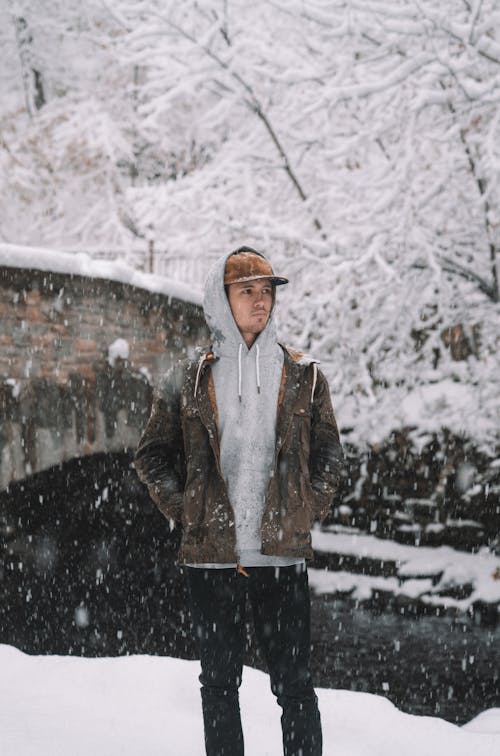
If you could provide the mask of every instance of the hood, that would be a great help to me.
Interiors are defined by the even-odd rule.
[[[262,356],[272,350],[277,344],[276,330],[274,319],[274,306],[265,329],[258,336],[249,351],[233,317],[224,287],[224,274],[226,262],[231,253],[228,253],[218,259],[211,269],[206,280],[204,290],[203,308],[206,321],[210,330],[213,350],[216,357],[236,357],[240,349],[250,352],[258,347],[258,350]]]

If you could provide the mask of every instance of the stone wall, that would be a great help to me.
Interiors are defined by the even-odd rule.
[[[10,483],[73,458],[99,452],[119,451],[135,446],[150,410],[152,386],[160,373],[179,357],[193,352],[195,344],[206,342],[207,334],[200,308],[190,303],[117,282],[74,275],[5,267],[0,267],[0,491]],[[122,349],[115,360],[109,348],[119,338],[128,343],[128,356]]]
[[[474,552],[486,545],[500,555],[500,464],[476,447],[471,440],[457,436],[445,429],[438,433],[429,434],[429,441],[420,448],[416,447],[409,432],[402,429],[392,432],[384,442],[364,450],[344,445],[346,456],[345,474],[337,502],[330,516],[330,524],[359,530],[383,538],[414,546],[434,546],[449,545]]]

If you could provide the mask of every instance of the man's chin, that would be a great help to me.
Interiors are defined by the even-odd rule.
[[[265,325],[259,326],[258,326],[254,324],[251,326],[244,330],[247,334],[251,334],[252,336],[256,337],[260,334],[265,330]]]
[[[258,333],[262,332],[266,328],[268,320],[266,320],[262,322],[257,321],[257,322],[253,324],[252,328],[253,332]]]

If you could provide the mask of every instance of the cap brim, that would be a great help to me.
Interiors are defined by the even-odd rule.
[[[242,283],[249,282],[254,280],[267,279],[275,286],[282,285],[289,283],[289,280],[283,277],[274,276],[266,275],[250,275],[252,276],[241,277],[224,284],[229,285],[237,283]]]

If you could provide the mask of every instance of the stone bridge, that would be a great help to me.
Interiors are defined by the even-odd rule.
[[[68,255],[68,272],[53,272],[34,262],[23,267],[0,265],[0,491],[8,488],[9,484],[72,459],[102,452],[117,452],[135,447],[148,416],[153,385],[159,373],[207,337],[200,307],[191,302],[123,282],[78,274]]]

